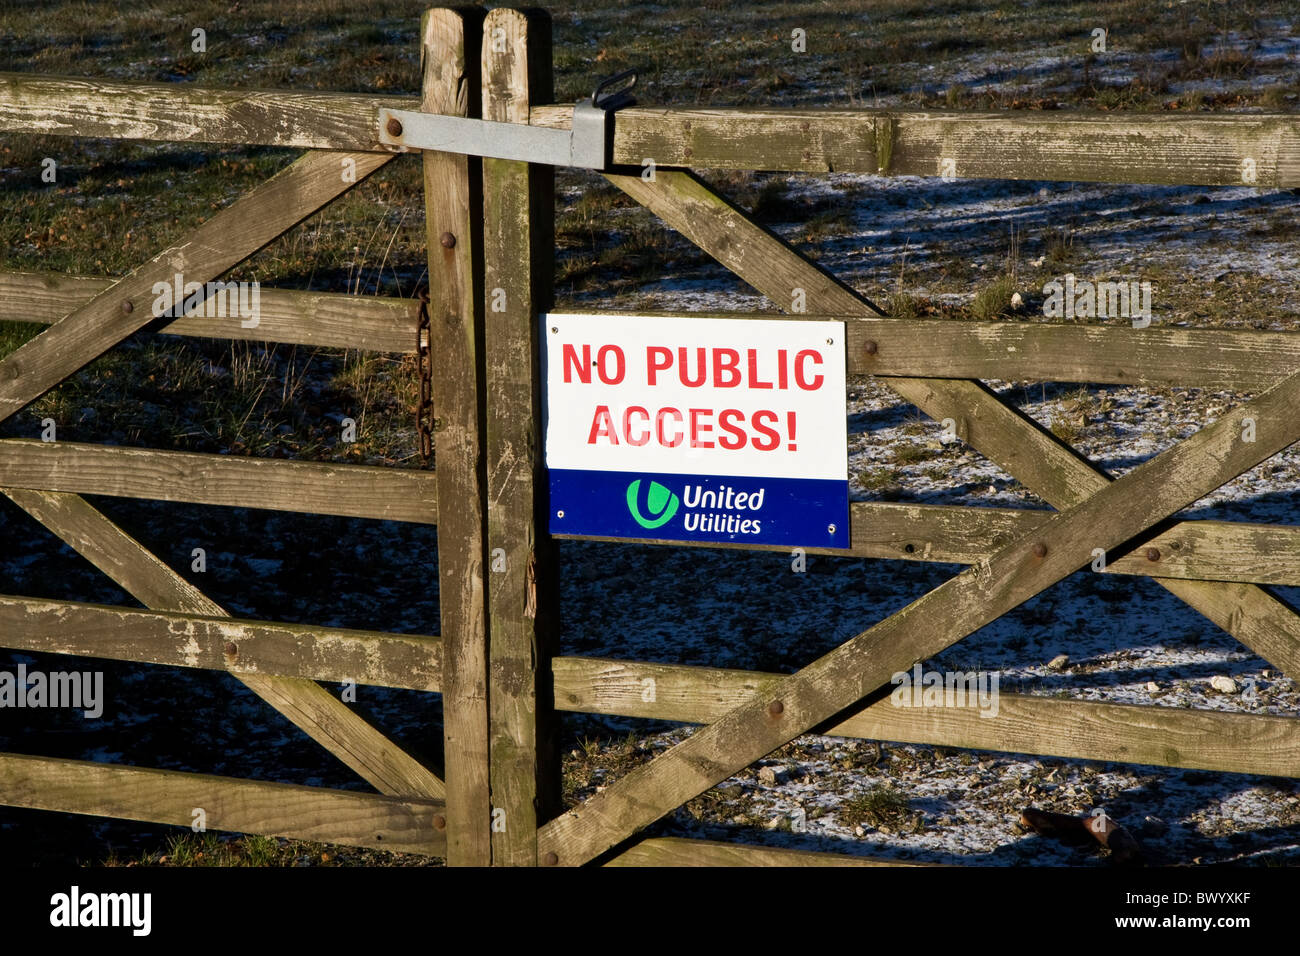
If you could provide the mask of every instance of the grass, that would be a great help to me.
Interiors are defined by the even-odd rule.
[[[850,826],[860,826],[865,825],[877,828],[884,826],[898,827],[908,820],[911,805],[904,796],[889,785],[878,785],[872,787],[862,794],[846,800],[836,811],[837,819]]]
[[[141,851],[131,856],[112,849],[100,863],[106,867],[208,867],[215,868],[238,867],[349,866],[385,865],[390,866],[437,866],[442,862],[428,857],[254,835],[236,836],[206,832],[180,834],[170,838],[162,849]]]
[[[979,288],[974,296],[971,306],[971,315],[978,320],[990,320],[1003,314],[1009,309],[1012,295],[1016,292],[1016,283],[1011,275],[1001,275]]]

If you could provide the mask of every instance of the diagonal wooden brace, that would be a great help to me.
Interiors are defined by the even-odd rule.
[[[185,282],[207,283],[226,272],[341,195],[394,158],[391,154],[311,151],[195,229],[185,240],[168,248],[79,307],[0,362],[0,423],[153,320],[154,283],[174,284],[175,275],[182,275]]]
[[[778,304],[789,302],[794,288],[803,289],[808,312],[850,316],[880,313],[877,307],[759,225],[690,172],[660,169],[653,184],[636,176],[606,175],[610,180],[736,274]],[[1081,501],[1107,485],[1110,477],[1024,414],[1008,406],[981,382],[949,379],[890,378],[882,380],[898,394],[937,421],[953,418],[961,437],[1059,510]],[[1266,589],[1257,585],[1153,578],[1159,584],[1289,675],[1300,675],[1300,613]]]
[[[381,792],[392,796],[414,796],[441,799],[446,793],[441,780],[313,680],[255,674],[231,674]],[[19,489],[0,490],[148,608],[224,617],[228,613],[151,553],[97,509],[78,495]]]
[[[1300,439],[1300,376],[1300,372],[1072,507],[776,685],[769,694],[744,703],[599,794],[545,826],[539,833],[539,857],[551,853],[564,865],[583,864],[728,776],[851,706],[888,681],[889,676],[939,652],[1090,562],[1093,548],[1113,549]],[[1242,441],[1242,422],[1247,416],[1256,420],[1256,442]]]

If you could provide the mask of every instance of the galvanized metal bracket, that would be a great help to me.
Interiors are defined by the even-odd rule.
[[[378,115],[379,141],[385,145],[450,152],[467,155],[604,171],[609,168],[612,158],[612,116],[615,111],[636,102],[630,94],[636,82],[636,71],[628,70],[599,83],[591,97],[580,101],[574,107],[572,129],[566,130],[511,123],[502,123],[439,114],[381,108]]]

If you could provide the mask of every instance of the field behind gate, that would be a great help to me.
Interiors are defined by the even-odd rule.
[[[636,25],[592,6],[554,6],[557,102],[582,96],[592,76],[650,64],[646,101],[669,104],[1156,109],[1296,109],[1299,43],[1281,5],[1186,5],[1175,25],[1135,4],[1042,9],[971,3],[939,22],[920,5],[872,6],[821,20],[799,9],[757,7],[745,17],[682,3]],[[1038,310],[1043,282],[1065,273],[1152,281],[1156,324],[1296,330],[1294,193],[1272,189],[1102,186],[903,177],[704,173],[722,192],[872,299],[920,319],[995,314],[1017,289]],[[1030,804],[1079,814],[1096,805],[1139,832],[1157,860],[1293,861],[1297,852],[1294,783],[1284,780],[806,737],[677,811],[658,831],[935,862],[1100,862],[1015,830],[1017,812]],[[35,437],[40,417],[56,417],[64,440],[414,466],[412,361],[325,350],[148,338],[112,353],[2,428],[4,436]],[[788,673],[952,576],[954,565],[811,557],[800,574],[786,555],[562,542],[563,653]],[[1296,686],[1145,578],[1077,574],[928,663],[927,668],[1000,671],[1004,692],[1295,716]],[[167,15],[89,32],[72,8],[17,6],[0,20],[0,69],[204,83],[411,93],[417,84],[415,4],[374,4],[364,12],[309,4]],[[188,577],[191,547],[206,547],[211,567],[194,582],[237,616],[425,633],[438,612],[432,528],[96,498],[94,502]],[[117,275],[286,162],[286,151],[1,137],[3,269]],[[331,786],[363,787],[224,675],[110,664],[114,716],[91,729],[54,717],[5,723],[0,748]],[[559,307],[771,311],[773,306],[596,177],[560,173],[556,288]],[[425,268],[417,164],[400,160],[233,274],[286,287],[409,295]],[[942,443],[938,427],[869,378],[850,384],[851,471],[857,500],[1021,507],[1044,503],[966,446]],[[1239,393],[1169,386],[1096,388],[993,382],[994,387],[1112,473],[1120,474],[1241,402]],[[2,509],[4,591],[114,604],[130,601],[6,502]],[[567,797],[588,796],[684,734],[644,720],[564,716]],[[6,854],[92,860],[160,851],[166,835],[146,828],[2,810]],[[1294,523],[1295,452],[1276,457],[1198,504],[1194,516]],[[436,698],[365,687],[357,707],[417,757],[441,736]],[[1113,59],[1082,56],[1093,20],[1110,27]],[[207,58],[185,53],[193,18],[213,38]],[[1254,681],[1255,698],[1211,690],[1213,676]],[[357,417],[361,441],[337,444],[337,420]],[[785,39],[795,26],[809,30],[809,54],[794,55]],[[60,183],[39,183],[40,158],[58,158]],[[33,330],[0,326],[9,349]],[[792,812],[804,808],[808,831],[789,832]]]

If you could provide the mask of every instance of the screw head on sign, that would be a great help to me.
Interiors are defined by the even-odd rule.
[[[551,327],[551,332],[554,333],[558,333],[558,327]]]
[[[449,232],[445,232],[441,234],[440,243],[444,248],[449,249],[454,248],[457,241],[455,236]]]
[[[548,851],[543,857],[543,863],[547,866],[554,866],[558,865],[559,859],[557,854],[553,851]]]
[[[778,700],[774,700],[769,704],[768,711],[771,716],[776,717],[780,716],[784,711],[784,706],[782,701]]]
[[[1145,555],[1148,561],[1155,562],[1159,561],[1161,557],[1161,553],[1158,548],[1151,547],[1146,550]]]
[[[834,342],[833,338],[827,338],[826,340],[826,344],[828,345],[832,345],[835,343]]]
[[[564,518],[565,514],[564,510],[557,510],[556,514],[557,518]]]
[[[446,826],[446,820],[444,816],[440,815],[435,815],[432,822],[436,830],[441,831],[445,830]]]
[[[387,131],[391,137],[400,137],[403,132],[403,127],[401,122],[395,117],[390,117],[387,123]]]
[[[836,532],[836,524],[828,524],[828,533],[833,534]]]
[[[1034,555],[1039,558],[1045,557],[1047,551],[1047,547],[1043,542],[1038,542],[1033,545],[1032,551]]]
[[[128,314],[132,313],[134,307],[132,301],[128,299],[123,301],[121,305],[121,308],[123,312]]]
[[[876,355],[878,351],[878,345],[876,341],[872,340],[869,340],[865,343],[864,348],[867,355]]]

